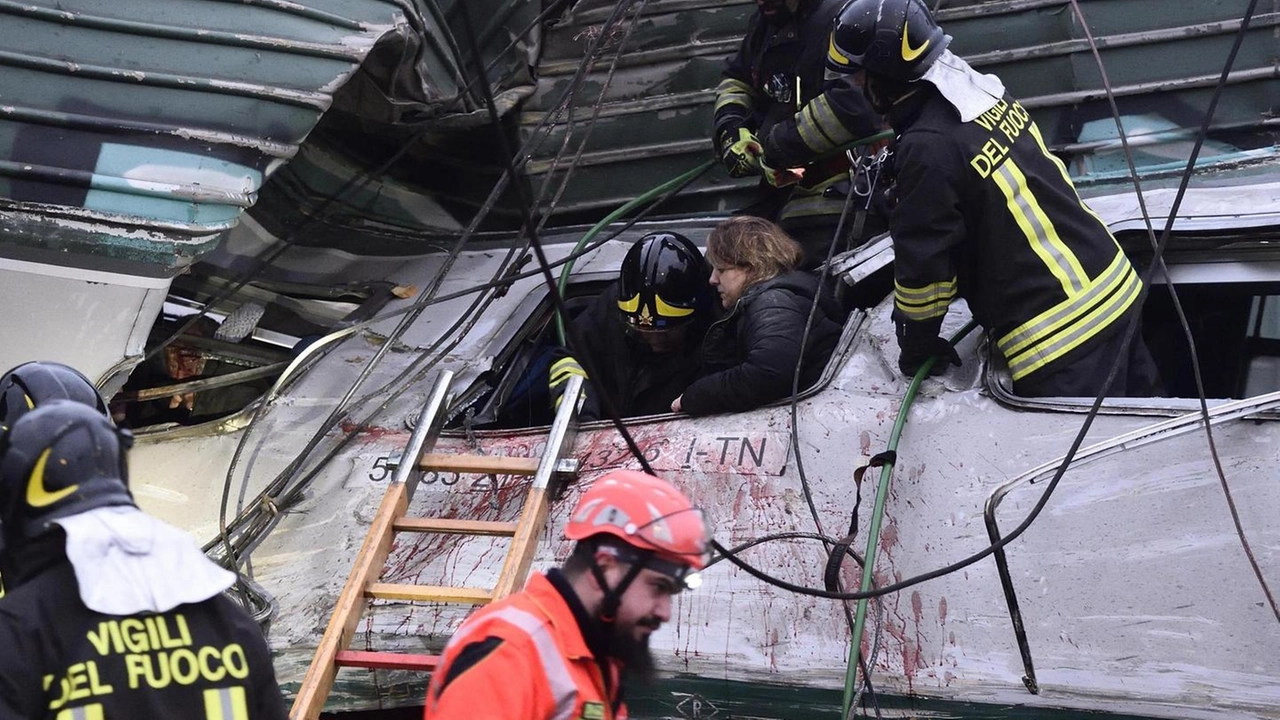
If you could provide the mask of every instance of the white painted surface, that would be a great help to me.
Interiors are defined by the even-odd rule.
[[[874,679],[880,689],[937,698],[1143,713],[1167,717],[1280,717],[1280,628],[1263,601],[1231,525],[1202,434],[1190,434],[1099,459],[1068,473],[1041,518],[1007,550],[1043,694],[1032,697],[1021,687],[1022,665],[992,560],[886,598]],[[978,337],[960,344],[965,365],[924,384],[902,439],[881,535],[877,582],[896,581],[965,557],[989,544],[981,512],[993,489],[1066,451],[1084,419],[1082,414],[1008,409],[982,391]],[[326,467],[252,558],[256,577],[280,603],[271,638],[285,686],[299,681],[386,485],[373,468],[378,456],[398,453],[409,437],[404,418],[417,414],[432,375],[400,397]],[[834,688],[841,684],[849,648],[844,614],[836,603],[786,594],[721,563],[707,572],[704,587],[678,598],[676,620],[654,637],[663,668],[710,677]],[[709,510],[719,540],[728,546],[765,533],[813,529],[793,458],[778,462],[778,442],[788,446],[789,411],[785,406],[722,417],[661,419],[631,426],[638,441],[662,470]],[[887,443],[906,383],[895,370],[896,346],[887,303],[866,318],[838,375],[824,391],[800,403],[800,449],[823,524],[830,535],[844,534],[854,502],[853,470]],[[395,325],[389,320],[347,341],[295,384],[252,430],[230,493],[234,507],[246,475],[248,499],[291,460]],[[143,505],[207,538],[217,519],[224,473],[238,434],[150,439],[134,451],[134,473]],[[1275,494],[1280,438],[1275,421],[1243,421],[1217,428],[1218,449],[1260,565],[1274,587],[1280,580],[1280,495]],[[393,582],[491,584],[503,558],[503,540],[423,536],[398,539],[383,579]],[[360,621],[355,647],[411,651],[439,648],[467,609],[382,602]],[[432,477],[420,485],[412,514],[513,520],[520,508],[522,485],[510,479]],[[287,256],[283,265],[298,277],[384,278],[425,289],[439,258],[357,258],[327,251]],[[548,567],[569,553],[558,532],[580,489],[608,467],[632,466],[611,428],[588,428],[579,435],[574,454],[585,462],[582,480],[554,509],[535,566]],[[487,343],[505,324],[522,321],[518,309],[538,280],[519,281],[443,359],[464,385],[488,364]],[[464,297],[432,309],[404,335],[362,392],[378,393],[470,304]],[[746,559],[792,582],[820,585],[823,557],[813,543],[778,543],[750,550]],[[541,431],[443,439],[437,450],[536,455]],[[374,676],[391,704],[415,703],[382,673],[344,675],[337,700],[348,708],[376,706]],[[464,254],[441,292],[475,286],[489,278],[503,253],[495,250]],[[1098,416],[1089,444],[1164,420],[1136,414]],[[1010,531],[1033,505],[1043,483],[1010,492],[998,515],[1003,530]],[[613,270],[627,245],[615,242],[578,267],[581,272]],[[860,525],[865,539],[877,472],[864,483]],[[743,444],[769,447],[757,466]],[[335,429],[319,447],[327,451],[341,434]],[[865,648],[877,633],[873,611]],[[856,569],[845,567],[846,583],[856,583]],[[964,321],[954,311],[948,329]]]
[[[169,280],[150,278],[0,259],[0,306],[7,309],[0,316],[0,337],[7,338],[0,346],[0,368],[6,369],[31,360],[56,360],[72,365],[94,381],[99,380],[124,358],[142,354],[148,333],[162,305],[169,286]]]

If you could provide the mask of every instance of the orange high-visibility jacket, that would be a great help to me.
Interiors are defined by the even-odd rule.
[[[612,658],[605,663],[612,674],[609,694],[599,664],[587,645],[570,606],[544,574],[534,574],[524,590],[477,611],[458,630],[447,645],[429,685],[424,718],[432,720],[627,720],[626,704],[617,703],[622,667]]]

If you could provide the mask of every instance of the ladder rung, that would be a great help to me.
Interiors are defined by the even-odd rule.
[[[372,669],[382,669],[424,671],[433,671],[439,663],[439,655],[428,655],[384,652],[343,650],[336,653],[335,662],[339,667],[358,667]]]
[[[424,470],[431,470],[461,473],[511,475],[535,475],[541,461],[537,458],[528,458],[461,454],[433,453],[423,455],[419,461],[419,467]]]
[[[372,583],[364,593],[368,597],[379,599],[438,602],[450,603],[471,604],[489,603],[493,598],[492,590],[483,588],[467,588],[404,584]]]
[[[517,526],[516,522],[483,521],[449,518],[435,518],[405,517],[394,522],[394,530],[406,532],[439,533],[466,535],[513,536]]]

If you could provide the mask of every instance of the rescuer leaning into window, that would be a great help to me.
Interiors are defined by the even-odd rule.
[[[1118,374],[1108,393],[1111,397],[1156,395],[1159,382],[1154,362],[1139,332],[1126,349],[1122,342],[1143,284],[1105,224],[1081,201],[1061,161],[1050,153],[1036,124],[995,75],[980,74],[946,48],[950,41],[920,0],[853,0],[840,11],[828,45],[828,74],[859,86],[874,110],[885,115],[896,134],[890,227],[895,255],[895,317],[902,373],[913,375],[930,356],[941,356],[936,373],[960,359],[938,333],[952,299],[962,296],[1009,365],[1015,393],[1025,396],[1096,396],[1115,357],[1121,359]]]
[[[585,344],[574,351],[586,355],[597,376],[589,378],[578,416],[584,422],[607,418],[599,392],[608,392],[622,418],[665,413],[673,401],[697,375],[699,354],[708,326],[716,316],[714,296],[708,284],[709,271],[701,251],[687,238],[675,232],[652,232],[636,241],[624,257],[617,281],[605,289],[591,305],[573,319],[571,336]],[[549,368],[550,395],[556,407],[570,375],[587,375],[577,359],[562,348]]]
[[[697,572],[706,566],[709,535],[702,514],[679,490],[664,480],[633,470],[613,470],[599,477],[583,494],[565,526],[565,537],[578,542],[563,567],[532,575],[524,590],[477,611],[459,628],[446,647],[429,686],[425,710],[425,720],[468,720],[486,718],[626,720],[623,683],[652,676],[653,662],[648,645],[650,634],[671,618],[672,595],[696,584]]]

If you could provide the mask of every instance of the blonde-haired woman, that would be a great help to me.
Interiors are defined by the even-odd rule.
[[[799,389],[805,389],[817,381],[841,334],[843,314],[833,298],[823,293],[804,349],[800,343],[818,287],[817,276],[796,270],[803,257],[802,247],[773,222],[752,216],[735,216],[719,224],[708,237],[706,257],[713,269],[710,281],[728,314],[709,328],[702,350],[703,373],[672,405],[672,410],[697,415],[745,411],[790,396],[797,363],[801,369]]]

